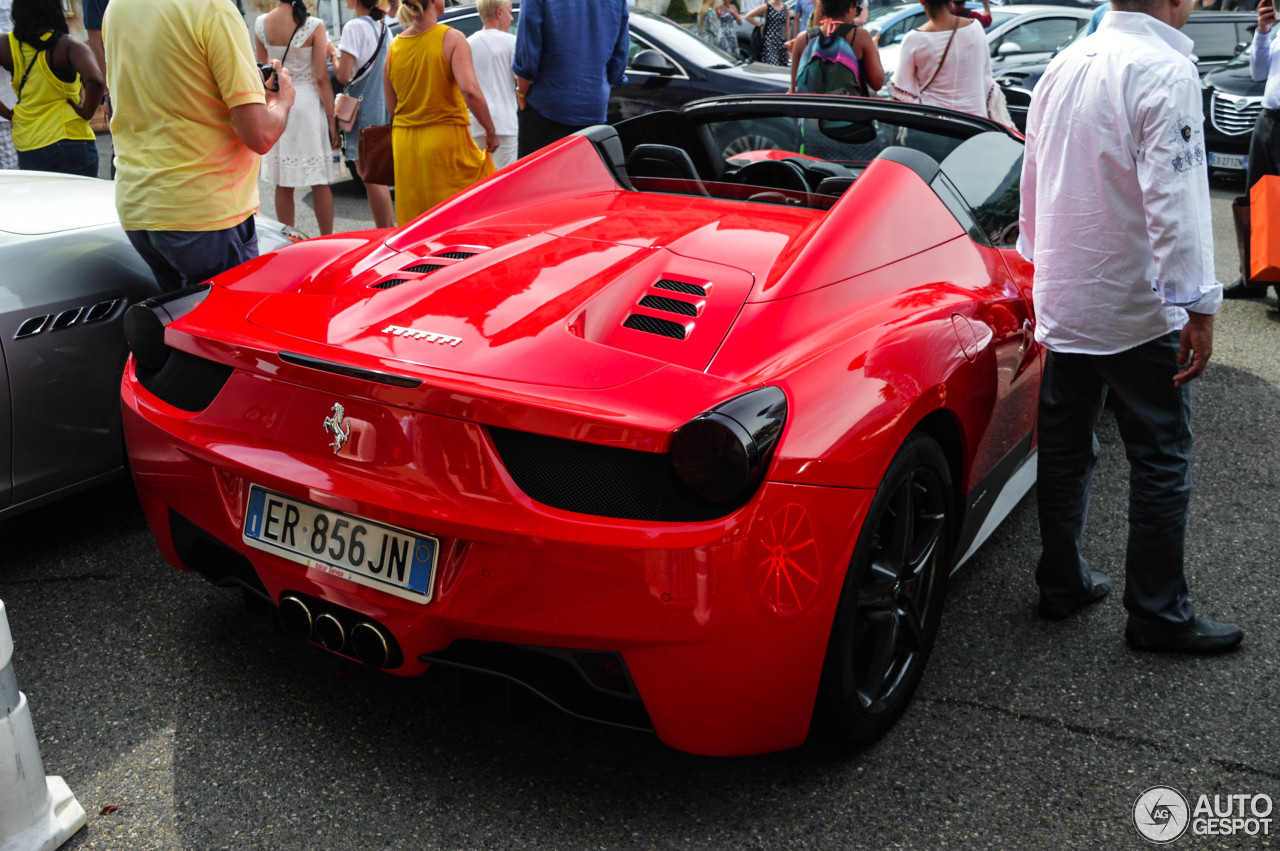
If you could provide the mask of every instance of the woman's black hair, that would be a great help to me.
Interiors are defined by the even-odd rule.
[[[307,21],[309,14],[304,0],[280,0],[281,3],[290,3],[291,7],[292,16],[296,26],[302,26]]]
[[[13,31],[18,40],[32,46],[39,47],[44,46],[39,38],[51,30],[60,34],[69,34],[69,30],[63,10],[62,0],[14,0],[12,10]],[[56,36],[49,44],[56,40]]]
[[[357,4],[368,10],[370,16],[374,21],[378,21],[382,20],[385,14],[378,4],[378,0],[356,0]]]
[[[822,17],[834,20],[839,20],[843,18],[851,8],[858,8],[861,4],[861,0],[820,0],[820,4],[822,13]]]

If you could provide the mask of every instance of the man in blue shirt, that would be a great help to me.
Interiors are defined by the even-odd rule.
[[[606,121],[610,86],[623,84],[630,43],[626,0],[524,0],[521,5],[514,59],[511,67],[516,76],[517,103],[519,108],[518,155],[522,157],[580,129]]]

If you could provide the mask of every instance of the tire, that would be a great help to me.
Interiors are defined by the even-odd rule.
[[[934,643],[942,613],[953,543],[953,494],[950,467],[937,442],[923,433],[909,435],[893,460],[875,494],[859,536],[843,588],[828,647],[815,714],[816,727],[847,747],[863,747],[881,737],[903,713],[920,681]]]

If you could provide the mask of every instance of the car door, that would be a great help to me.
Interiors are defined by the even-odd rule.
[[[1019,63],[1050,58],[1057,49],[1075,35],[1087,22],[1086,18],[1052,15],[1045,16],[1020,22],[990,41],[993,71],[997,73],[1004,63]]]
[[[632,26],[626,73],[628,83],[612,88],[608,108],[608,122],[613,123],[648,112],[678,108],[690,100],[724,92],[710,90],[705,85],[705,75],[699,75],[703,79],[695,81],[687,64],[677,59],[674,53],[638,32],[636,27]],[[654,70],[660,64],[664,70]],[[642,66],[637,68],[637,58]]]

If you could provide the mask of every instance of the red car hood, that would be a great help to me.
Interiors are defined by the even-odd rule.
[[[751,292],[755,277],[742,267],[768,269],[815,218],[813,211],[781,211],[766,231],[724,215],[724,204],[611,192],[557,205],[555,226],[546,221],[550,212],[537,205],[503,218],[501,226],[461,229],[437,235],[401,252],[382,247],[361,259],[346,258],[320,266],[296,291],[268,295],[248,312],[248,321],[262,331],[297,339],[299,352],[334,360],[373,358],[405,365],[402,371],[417,372],[410,365],[500,380],[581,389],[598,389],[626,383],[667,364],[704,371]],[[269,259],[250,278],[274,277],[272,268],[309,248],[304,243]]]

